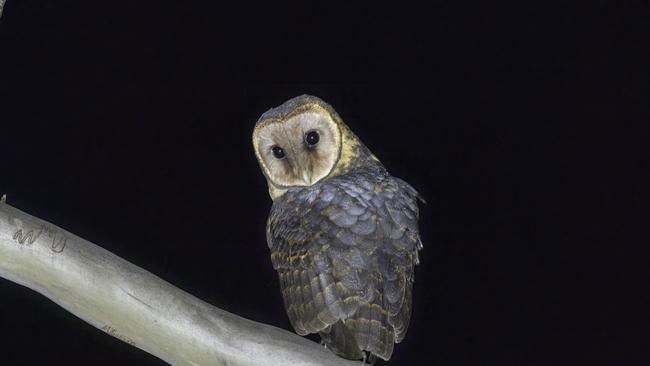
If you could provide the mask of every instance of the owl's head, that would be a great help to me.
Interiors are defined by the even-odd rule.
[[[303,95],[289,100],[280,106],[264,113],[257,122],[253,134],[253,144],[257,159],[267,179],[271,196],[274,198],[282,194],[287,188],[301,186],[310,186],[326,178],[346,172],[354,165],[358,165],[365,157],[378,163],[376,159],[342,121],[334,109],[322,100],[313,96]]]

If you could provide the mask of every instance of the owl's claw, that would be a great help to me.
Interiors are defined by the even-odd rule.
[[[363,353],[363,357],[361,361],[361,366],[373,366],[376,360],[373,356],[366,352],[361,352]],[[325,343],[322,339],[320,343],[324,348],[326,350],[328,350],[328,347],[326,343]]]
[[[368,352],[363,352],[363,357],[362,361],[361,366],[365,366],[366,365],[370,366],[374,365],[377,359],[376,358],[376,357]]]

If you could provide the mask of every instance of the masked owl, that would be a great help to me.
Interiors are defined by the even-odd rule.
[[[304,94],[264,113],[256,123],[253,134],[253,143],[256,156],[267,181],[273,203],[267,224],[267,240],[273,266],[278,272],[285,308],[292,326],[299,335],[318,333],[328,349],[347,359],[390,358],[395,344],[404,339],[410,319],[414,270],[422,244],[418,233],[418,193],[406,182],[390,175],[380,162],[346,125],[332,107],[318,98]]]

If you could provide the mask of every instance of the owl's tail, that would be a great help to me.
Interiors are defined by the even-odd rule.
[[[384,360],[388,360],[392,356],[395,340],[395,335],[393,330],[389,323],[387,310],[383,307],[382,295],[375,289],[375,295],[373,300],[366,304],[361,305],[356,313],[350,318],[345,320],[345,326],[354,337],[360,349],[365,350],[378,357]]]
[[[327,347],[329,349],[339,356],[348,359],[357,360],[361,360],[364,356],[358,345],[354,336],[341,320],[319,333],[322,340]]]
[[[344,321],[339,321],[327,329],[319,333],[324,343],[335,353],[341,357],[358,360],[365,359],[363,350],[370,354],[365,363],[373,365],[376,356],[385,360],[389,359],[393,351],[395,335],[388,325],[387,311],[380,305],[381,295],[377,292],[373,302],[361,305],[356,313]]]

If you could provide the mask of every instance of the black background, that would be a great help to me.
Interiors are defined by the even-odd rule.
[[[0,192],[8,194],[8,203],[90,240],[219,307],[251,319],[290,329],[265,241],[265,220],[271,201],[250,145],[253,124],[261,113],[291,97],[308,92],[329,102],[393,174],[408,181],[429,201],[422,209],[421,230],[425,245],[417,271],[412,325],[404,342],[396,347],[391,365],[476,365],[641,364],[648,343],[648,258],[641,251],[650,241],[642,235],[648,225],[649,49],[648,2],[590,2],[583,6],[447,2],[418,6],[401,2],[386,6],[364,1],[338,7],[328,2],[291,4],[229,4],[170,1],[109,2],[8,0],[0,25]],[[68,364],[119,365],[164,365],[161,361],[100,332],[32,291],[0,279],[0,355],[2,365]]]

